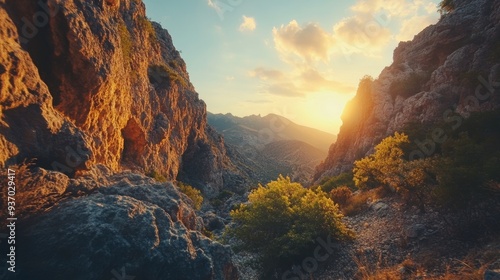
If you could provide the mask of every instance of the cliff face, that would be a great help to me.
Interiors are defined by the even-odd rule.
[[[3,0],[1,12],[2,33],[1,52],[1,109],[2,117],[0,143],[3,152],[0,158],[1,166],[28,158],[37,158],[37,165],[49,169],[58,170],[70,175],[97,163],[105,165],[116,171],[124,168],[145,172],[156,171],[171,180],[181,179],[205,188],[208,193],[219,190],[224,183],[224,176],[231,175],[234,170],[225,154],[223,142],[209,131],[206,121],[206,107],[189,81],[186,65],[175,48],[168,32],[146,18],[144,5],[141,1],[131,0],[112,1],[108,0],[82,1],[51,0],[47,1],[15,0]]]
[[[432,126],[440,122],[450,126],[459,125],[460,119],[468,116],[470,112],[493,110],[500,106],[499,88],[500,84],[500,2],[492,0],[454,0],[456,9],[442,18],[437,24],[428,27],[408,42],[401,42],[394,52],[394,61],[392,65],[384,69],[378,78],[372,82],[366,80],[361,82],[356,96],[347,104],[342,117],[343,123],[336,143],[331,146],[328,157],[316,169],[314,179],[335,175],[350,170],[354,161],[372,152],[375,145],[382,139],[405,128],[408,124],[419,123]]]
[[[139,0],[0,0],[0,167],[16,170],[16,207],[19,247],[18,274],[8,274],[5,261],[1,266],[0,279],[106,279],[126,275],[144,279],[238,279],[238,272],[232,261],[231,249],[202,235],[203,223],[193,209],[191,200],[170,183],[159,183],[141,174],[155,171],[170,180],[181,180],[202,189],[205,196],[215,196],[224,187],[238,188],[244,186],[245,178],[227,157],[223,139],[206,123],[206,107],[189,81],[186,65],[175,48],[168,32],[146,18],[144,4]],[[7,193],[1,192],[1,205],[6,205]],[[6,226],[6,212],[2,212],[2,226]],[[7,186],[5,175],[0,183]],[[24,160],[35,164],[23,164]]]

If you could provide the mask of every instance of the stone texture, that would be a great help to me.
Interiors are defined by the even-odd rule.
[[[16,277],[9,273],[3,279],[113,279],[113,271],[121,273],[121,268],[125,269],[127,275],[142,279],[238,279],[238,272],[231,259],[232,253],[230,248],[213,241],[202,235],[199,231],[203,228],[202,219],[196,216],[189,199],[170,183],[157,183],[147,177],[129,172],[107,175],[106,179],[97,184],[91,177],[105,175],[109,170],[101,167],[78,179],[70,179],[61,173],[37,168],[25,172],[35,178],[40,188],[23,190],[20,195],[19,205],[28,201],[22,198],[39,196],[41,200],[36,202],[38,211],[21,220],[18,225],[17,240],[19,244],[17,254]],[[78,190],[87,190],[87,196],[79,195]],[[49,192],[53,192],[58,197],[53,197]],[[2,264],[2,270],[6,271],[5,264]]]
[[[500,67],[499,47],[500,33],[500,2],[489,0],[477,0],[473,1],[455,0],[456,10],[445,16],[436,24],[426,28],[409,42],[401,42],[394,52],[394,60],[391,66],[385,68],[377,79],[369,86],[360,85],[357,94],[345,109],[342,117],[343,123],[336,143],[331,146],[328,157],[316,169],[314,181],[318,182],[321,177],[335,175],[350,170],[354,161],[365,156],[373,151],[373,147],[384,138],[402,129],[409,123],[420,123],[424,124],[444,122],[448,125],[456,124],[444,113],[449,109],[453,110],[462,117],[467,117],[470,112],[492,110],[499,107]],[[390,96],[391,84],[402,81],[418,75],[424,77],[418,83],[418,89],[402,89]],[[475,95],[480,86],[478,106],[471,102]],[[490,94],[487,88],[495,92]]]
[[[146,18],[145,7],[141,1],[132,0],[112,1],[108,0],[90,1],[79,0],[75,1],[51,0],[44,4],[40,1],[20,0],[16,1],[4,1],[0,10],[1,24],[0,111],[2,118],[0,129],[1,166],[37,157],[36,165],[49,169],[58,170],[71,175],[77,171],[87,169],[94,164],[102,164],[114,171],[129,169],[141,172],[156,171],[170,180],[180,179],[196,186],[210,196],[216,193],[225,185],[235,185],[235,181],[227,181],[241,175],[232,164],[226,154],[222,139],[206,123],[206,107],[189,81],[186,65],[175,48],[168,32]],[[47,22],[33,22],[33,15],[47,18]]]

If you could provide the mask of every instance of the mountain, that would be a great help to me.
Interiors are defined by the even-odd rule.
[[[304,183],[310,180],[315,166],[326,156],[328,148],[335,139],[334,135],[312,128],[296,124],[284,117],[272,114],[263,117],[254,115],[241,118],[228,114],[214,114],[208,113],[207,118],[210,125],[224,136],[225,143],[233,148],[234,152],[229,153],[230,158],[240,166],[248,166],[248,173],[254,174],[252,178],[260,182],[266,182],[277,178],[278,174],[289,175],[295,180]]]
[[[361,81],[356,95],[347,105],[342,116],[343,123],[336,142],[330,149],[327,158],[316,168],[314,180],[319,181],[322,177],[335,175],[352,169],[353,162],[371,153],[375,145],[382,139],[415,123],[433,128],[438,138],[442,132],[440,125],[455,128],[472,112],[493,110],[500,107],[500,99],[497,93],[500,79],[500,2],[488,0],[469,1],[465,0],[454,0],[455,10],[442,18],[439,22],[426,28],[411,41],[401,42],[395,50],[392,65],[385,68],[376,80],[365,79]],[[414,155],[431,155],[432,139],[420,139],[421,150],[417,150]]]
[[[243,117],[237,117],[230,114],[213,114],[209,112],[207,116],[208,123],[219,132],[224,135],[226,142],[233,144],[240,144],[242,141],[258,148],[262,148],[267,144],[275,141],[288,140],[296,140],[304,142],[323,151],[327,151],[331,144],[336,139],[335,135],[319,130],[297,124],[286,118],[275,114],[270,114],[263,117],[254,115]]]
[[[168,180],[184,181],[201,190],[206,197],[216,196],[222,189],[241,190],[245,185],[246,175],[233,164],[227,155],[222,138],[207,124],[205,103],[200,99],[190,82],[185,63],[176,49],[167,30],[147,19],[144,4],[139,0],[12,1],[0,0],[0,167],[14,170],[18,186],[16,196],[17,238],[23,240],[17,275],[1,275],[7,271],[3,262],[0,279],[110,279],[116,271],[123,271],[144,279],[179,279],[180,275],[186,279],[237,279],[239,274],[232,262],[230,249],[206,237],[201,233],[203,225],[193,209],[191,200],[179,191],[173,183],[157,183],[143,174],[159,174]],[[6,192],[1,192],[2,202],[7,201]],[[6,223],[5,214],[2,210],[2,226]]]

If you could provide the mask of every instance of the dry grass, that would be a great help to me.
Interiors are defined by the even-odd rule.
[[[343,214],[347,216],[353,216],[363,212],[368,209],[369,205],[368,206],[368,201],[373,201],[386,195],[383,188],[378,188],[366,191],[361,191],[350,196],[344,204],[339,206]]]
[[[439,280],[482,280],[485,272],[490,263],[488,263],[481,265],[474,265],[470,259],[463,260],[454,260],[453,265],[447,265],[446,271],[441,274],[433,274],[429,273],[427,268],[411,258],[407,258],[401,263],[397,265],[388,267],[384,267],[384,263],[379,256],[379,260],[375,263],[371,264],[364,258],[354,258],[355,261],[358,267],[358,271],[356,275],[356,279],[363,280],[408,280],[412,279]],[[435,259],[434,261],[439,261]]]

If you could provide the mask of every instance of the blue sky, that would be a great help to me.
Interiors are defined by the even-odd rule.
[[[392,54],[399,41],[409,40],[422,29],[438,20],[437,6],[438,0],[339,0],[335,1],[317,0],[186,0],[143,0],[146,5],[147,14],[151,19],[160,23],[172,36],[175,47],[182,52],[192,82],[200,96],[207,104],[208,110],[214,113],[230,113],[239,116],[274,113],[282,115],[298,123],[336,134],[341,124],[340,116],[347,101],[354,96],[357,84],[364,75],[378,76],[381,70],[392,62]]]

